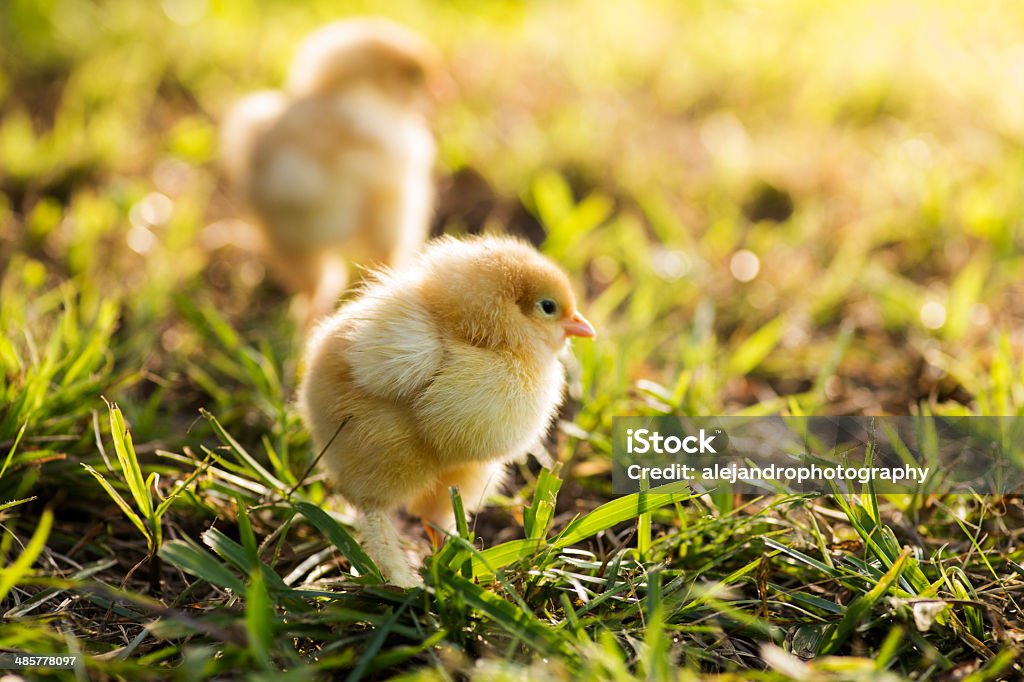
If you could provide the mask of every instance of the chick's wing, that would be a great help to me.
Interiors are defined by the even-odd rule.
[[[410,401],[429,384],[441,368],[444,354],[441,338],[429,314],[415,293],[396,286],[369,290],[360,300],[353,303],[350,313],[351,327],[347,357],[355,383],[371,394],[400,402]]]

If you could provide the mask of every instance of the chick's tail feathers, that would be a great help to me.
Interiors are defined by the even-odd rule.
[[[358,528],[363,548],[381,571],[390,584],[405,588],[416,587],[422,583],[401,545],[400,534],[389,513],[382,510],[364,510],[358,523]]]

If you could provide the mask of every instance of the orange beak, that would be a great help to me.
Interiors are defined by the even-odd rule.
[[[458,95],[458,86],[452,77],[448,75],[445,71],[438,67],[428,76],[426,89],[429,95],[435,103],[444,104],[451,102],[457,99]]]
[[[567,337],[596,338],[596,332],[592,324],[577,311],[570,318],[563,320],[562,325]]]

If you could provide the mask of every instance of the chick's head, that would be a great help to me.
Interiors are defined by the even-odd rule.
[[[403,105],[417,106],[426,101],[430,86],[443,78],[440,58],[430,45],[416,34],[390,21],[374,18],[362,18],[331,23],[309,36],[299,48],[289,76],[289,90],[297,96],[313,96],[326,95],[362,86],[370,87]]]
[[[594,327],[577,311],[576,300],[567,277],[560,268],[529,245],[514,238],[484,237],[459,241],[448,237],[435,241],[421,257],[420,263],[425,269],[421,290],[425,302],[445,330],[464,341],[480,347],[511,350],[536,355],[557,353],[571,336],[591,338],[595,336]]]

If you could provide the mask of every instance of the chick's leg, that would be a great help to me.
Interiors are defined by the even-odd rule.
[[[473,462],[449,469],[441,473],[437,484],[428,491],[415,499],[408,506],[409,512],[420,517],[428,531],[428,535],[436,547],[438,538],[429,530],[432,525],[446,532],[451,532],[456,525],[449,490],[450,486],[458,486],[466,513],[472,513],[482,507],[488,496],[504,485],[507,471],[505,462],[497,462]]]
[[[290,249],[271,240],[264,249],[266,261],[274,278],[293,295],[291,310],[293,317],[303,330],[307,331],[316,317],[314,305],[324,266],[321,254],[314,251]]]
[[[348,276],[347,265],[342,257],[332,254],[324,257],[321,264],[320,277],[311,299],[309,315],[304,327],[307,331],[318,321],[333,313],[338,304],[339,299],[344,292],[348,284]]]
[[[388,512],[380,509],[363,510],[358,528],[365,550],[391,584],[406,588],[418,586],[422,581],[416,573],[401,546],[399,532]]]
[[[345,261],[338,255],[317,250],[289,248],[271,241],[265,250],[267,262],[274,277],[294,295],[292,303],[292,314],[303,332],[308,332],[314,324],[334,311],[339,298],[347,287],[348,275]]]

